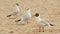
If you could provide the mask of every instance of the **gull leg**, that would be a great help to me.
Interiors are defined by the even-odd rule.
[[[44,26],[39,24],[37,25],[39,29],[39,32],[44,32]]]
[[[39,32],[44,32],[44,27],[42,26],[39,27]]]
[[[28,25],[28,21],[27,19],[27,23]]]
[[[29,23],[28,19],[27,21],[27,25]]]

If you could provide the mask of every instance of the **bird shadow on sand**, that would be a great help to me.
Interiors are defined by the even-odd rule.
[[[51,29],[49,30],[45,30],[48,32],[60,32],[60,29]]]
[[[11,19],[17,19],[15,18],[8,18]]]

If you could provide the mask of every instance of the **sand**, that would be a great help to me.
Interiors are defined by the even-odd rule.
[[[60,0],[0,0],[0,34],[60,34]],[[28,24],[27,25],[25,21],[24,23],[22,22],[23,23],[17,22],[15,22],[16,19],[20,17],[25,13],[27,8],[30,8],[31,10],[32,15],[33,15],[37,12],[39,12],[41,16],[41,18],[42,18],[50,23],[54,24],[54,26],[52,27],[47,27],[49,26],[45,27],[45,32],[39,32],[39,31],[38,27],[36,23],[37,23],[34,19],[34,17],[33,17],[30,19]],[[19,5],[20,11],[17,15],[17,16],[12,17],[15,19],[11,19],[7,17],[6,16],[11,13],[16,3],[20,4]],[[38,24],[39,24],[39,23],[38,22]]]

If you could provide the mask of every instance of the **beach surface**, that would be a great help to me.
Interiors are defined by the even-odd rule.
[[[60,0],[0,0],[0,34],[60,34]],[[43,28],[45,28],[45,31],[43,32],[39,32],[39,26],[38,28],[37,24],[40,24],[36,22],[33,16],[32,18],[28,20],[29,22],[27,25],[26,22],[20,22],[22,23],[18,22],[15,22],[15,20],[16,20],[22,16],[26,11],[27,8],[30,8],[31,9],[32,17],[35,13],[39,13],[41,17],[42,18],[48,22],[49,23],[51,23],[55,26],[49,27],[48,26]],[[20,12],[15,16],[9,18],[9,17],[6,16],[8,15],[13,11],[13,7],[14,8],[16,3],[18,3],[19,4]],[[42,26],[41,24],[40,26]]]

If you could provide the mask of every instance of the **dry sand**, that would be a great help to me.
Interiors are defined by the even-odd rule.
[[[0,0],[0,34],[60,34],[60,0]],[[15,20],[20,17],[22,15],[23,15],[27,8],[30,8],[33,16],[36,12],[39,12],[41,16],[41,18],[42,18],[49,22],[50,23],[55,24],[55,26],[51,27],[45,27],[45,32],[37,32],[39,31],[38,27],[36,23],[37,23],[34,19],[34,17],[33,17],[30,19],[28,24],[22,25],[20,24],[23,24],[19,22],[16,24]],[[19,14],[16,14],[18,15],[13,17],[16,18],[16,19],[10,19],[6,17],[9,13],[10,14],[11,11],[12,13],[13,8],[15,5],[15,3],[19,3],[20,7],[19,5],[20,10]]]

